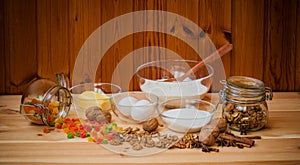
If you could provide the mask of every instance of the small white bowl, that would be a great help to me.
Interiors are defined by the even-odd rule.
[[[216,110],[216,106],[206,101],[198,99],[188,99],[185,98],[181,99],[170,99],[160,104],[158,110],[159,108],[159,115],[166,126],[170,129],[176,132],[186,133],[187,132],[195,132],[200,131],[201,128],[209,123]]]
[[[158,101],[158,97],[152,94],[142,92],[138,91],[130,91],[128,92],[123,92],[114,96],[113,98],[113,102],[117,110],[117,112],[121,119],[125,119],[140,123],[156,116],[157,106]]]

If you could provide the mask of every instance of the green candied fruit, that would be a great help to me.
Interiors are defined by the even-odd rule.
[[[102,144],[108,144],[108,140],[104,139],[106,140],[102,140]]]
[[[76,132],[76,137],[80,137],[80,132]]]
[[[73,133],[68,133],[67,138],[71,139],[75,137],[74,136]]]
[[[112,123],[111,126],[113,127],[117,127],[117,123]]]

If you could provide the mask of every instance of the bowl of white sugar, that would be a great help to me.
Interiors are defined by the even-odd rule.
[[[176,81],[176,77],[177,78],[183,75],[187,72],[193,67],[199,63],[199,61],[187,60],[165,60],[161,61],[154,61],[143,64],[138,67],[136,71],[136,74],[139,80],[139,86],[142,91],[146,93],[151,93],[159,97],[160,102],[167,99],[174,98],[203,98],[210,88],[212,82],[212,78],[214,74],[214,70],[213,67],[207,64],[203,67],[182,81]],[[166,81],[171,78],[175,78],[175,81]]]
[[[199,99],[191,99],[183,98],[181,99],[169,99],[159,104],[158,109],[158,113],[164,124],[167,128],[173,131],[182,133],[191,132],[198,132],[204,126],[208,124],[215,113],[216,109],[216,106],[210,102]]]

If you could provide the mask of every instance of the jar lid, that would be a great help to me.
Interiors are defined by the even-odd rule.
[[[247,89],[260,90],[265,88],[265,86],[263,82],[257,79],[249,77],[243,76],[232,76],[227,79],[227,83],[232,86],[234,86],[240,88]]]
[[[266,90],[270,91],[269,90],[269,88],[266,88],[263,82],[257,79],[249,77],[243,76],[232,76],[225,80],[227,81],[222,81],[223,85],[224,83],[226,100],[234,102],[247,103],[255,102],[259,101],[263,101],[267,99],[268,99],[268,95],[266,95]]]

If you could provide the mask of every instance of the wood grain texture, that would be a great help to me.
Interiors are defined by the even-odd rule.
[[[55,80],[55,73],[65,73],[68,77],[69,71],[69,42],[68,44],[69,38],[68,7],[68,1],[52,0],[50,1],[46,0],[37,1],[37,60],[38,73],[39,77],[47,78]]]
[[[0,60],[1,58],[0,65],[0,94],[5,94],[5,89],[6,85],[5,84],[6,81],[5,76],[6,70],[5,63],[5,42],[4,21],[5,23],[4,18],[4,0],[1,0],[0,3]]]
[[[162,47],[166,48],[166,34],[161,33],[149,32],[145,31],[143,32],[134,34],[133,47],[134,50],[141,50],[133,52],[133,61],[134,71],[139,66],[144,63],[151,62],[149,61],[165,60],[166,52],[159,48],[157,49],[150,48],[154,46]],[[166,17],[159,18],[149,15],[153,13],[145,12],[144,16],[143,14],[144,19],[139,20],[135,17],[134,27],[134,31],[139,28],[144,29],[149,29],[157,28],[166,28],[166,24],[160,24],[159,21],[165,22]],[[134,4],[133,9],[134,11],[153,10],[158,10],[165,11],[167,8],[167,1],[163,0],[149,0],[145,1],[141,0],[134,0]],[[132,80],[133,86],[133,90],[139,90],[139,81],[135,75]],[[143,49],[148,47],[150,49]]]
[[[69,24],[70,29],[69,31],[70,57],[70,77],[72,82],[73,70],[75,65],[76,59],[84,43],[88,38],[101,24],[101,1],[97,0],[87,0],[89,1],[83,0],[74,0],[69,1]],[[85,77],[83,74],[83,79],[85,79],[85,81],[92,81],[92,78],[89,77]],[[83,61],[88,63],[90,61]],[[78,73],[76,74],[80,74],[82,73]]]
[[[37,28],[36,27],[36,4],[35,0],[24,1],[20,0],[12,0],[10,1],[5,1],[5,24],[5,58],[6,76],[5,74],[6,83],[5,87],[8,93],[12,94],[17,93],[22,93],[30,81],[36,78],[37,74],[37,68],[36,47]]]
[[[115,20],[114,24],[112,29],[108,31],[101,31],[101,38],[102,50],[104,45],[108,40],[113,42],[114,45],[107,50],[104,57],[103,57],[99,66],[97,74],[99,82],[111,82],[120,85],[122,89],[126,91],[133,88],[131,83],[130,85],[130,80],[126,81],[129,76],[128,73],[133,73],[132,62],[132,58],[130,58],[125,68],[116,69],[117,66],[128,53],[132,52],[133,48],[133,38],[131,33],[130,36],[124,38],[125,41],[119,43],[119,40],[125,31],[126,30],[132,31],[132,25],[127,22],[123,23],[119,20]],[[102,5],[101,15],[102,25],[112,19],[122,15],[128,13],[132,12],[133,8],[133,0],[117,0],[115,1],[102,1],[101,7]],[[122,74],[123,70],[125,72]]]
[[[217,48],[226,42],[232,40],[234,49],[231,54],[226,55],[221,59],[227,76],[242,75],[254,77],[262,80],[275,91],[300,91],[300,78],[299,45],[300,41],[299,22],[300,15],[299,0],[286,1],[274,0],[258,0],[250,1],[228,0],[177,0],[170,2],[166,0],[149,0],[145,1],[139,0],[118,1],[102,0],[69,0],[65,1],[53,0],[30,0],[25,2],[20,0],[1,0],[0,4],[0,37],[1,55],[0,70],[0,94],[21,94],[27,85],[33,80],[39,77],[49,78],[55,81],[55,73],[63,72],[72,79],[73,75],[73,70],[77,56],[84,43],[93,32],[104,23],[125,13],[138,10],[155,9],[162,11],[169,11],[184,16],[200,26],[209,36]],[[198,55],[184,42],[171,36],[161,33],[146,32],[138,34],[133,34],[131,38],[125,38],[116,43],[113,47],[108,49],[103,60],[97,69],[97,73],[94,79],[98,82],[110,82],[116,66],[128,53],[147,46],[160,46],[173,51],[187,59],[199,59]],[[142,52],[143,56],[134,54],[128,68],[133,72],[139,64],[149,61],[166,59],[168,51],[162,49]],[[116,25],[115,33],[109,36],[108,39],[114,38],[120,35],[123,25]],[[138,91],[138,83],[135,77],[126,88]],[[157,21],[155,17],[146,21],[141,20],[135,24],[148,26],[147,21]],[[85,73],[80,73],[85,81],[93,81],[92,77],[85,77]],[[116,76],[116,83],[124,83],[122,76]],[[88,72],[92,72],[94,65],[85,67]],[[80,62],[88,64],[92,59],[85,59]]]
[[[212,41],[216,48],[217,49],[223,45],[227,43],[232,43],[231,39],[226,36],[227,35],[231,36],[231,0],[200,0],[199,7],[199,20],[200,25]],[[217,69],[214,76],[218,80],[214,84],[214,91],[217,91],[223,88],[219,81],[226,78],[230,76],[231,70],[231,51],[221,58],[223,61],[216,63],[212,63],[212,66]]]
[[[296,72],[295,85],[295,89],[296,91],[300,91],[300,0],[297,0],[297,23],[296,27],[297,31],[296,34],[297,32],[296,41]]]
[[[199,24],[199,19],[198,15],[199,7],[199,1],[197,0],[185,1],[187,0],[178,0],[171,3],[170,2],[167,6],[167,10],[171,12],[175,13],[181,16],[185,17],[196,24]],[[174,38],[170,36],[167,36],[167,47],[172,50],[173,50],[184,59],[189,60],[197,60],[201,59],[197,53],[189,47],[188,47],[187,43],[185,43],[178,39]],[[185,22],[171,22],[172,26],[175,27],[175,34],[177,33],[181,33],[185,38],[188,37],[188,34],[182,32],[182,30],[183,26],[187,26]],[[201,32],[197,31],[191,31],[195,34],[199,34]],[[196,44],[199,44],[199,42],[195,40],[196,41],[192,40],[192,42],[196,42]],[[189,30],[195,30],[190,28],[192,27],[188,27],[186,27],[191,29]],[[196,47],[196,50],[200,48],[198,47],[200,46]]]
[[[264,14],[264,1],[258,0],[246,1],[232,0],[232,42],[234,46],[231,58],[231,75],[235,75],[248,76],[252,77],[263,80],[264,62],[263,64],[264,46],[264,17],[262,17]]]
[[[264,68],[264,81],[267,85],[276,90],[280,90],[284,89],[290,91],[295,89],[295,82],[296,60],[296,25],[297,1],[291,1],[285,2],[278,0],[276,1],[267,1],[266,10],[267,10],[265,19],[268,20],[265,25],[266,31],[265,45]]]
[[[300,131],[299,127],[300,121],[300,93],[292,92],[288,92],[280,93],[276,92],[272,101],[268,102],[269,106],[270,126],[260,131],[250,133],[250,135],[258,135],[262,136],[262,140],[255,140],[255,147],[240,149],[233,147],[219,147],[220,153],[204,153],[197,149],[173,149],[157,154],[141,157],[127,156],[114,153],[100,146],[93,143],[87,142],[87,139],[76,138],[72,139],[68,139],[62,130],[55,130],[47,134],[42,132],[43,126],[31,124],[15,110],[18,110],[20,95],[0,96],[0,163],[7,164],[54,164],[69,164],[73,163],[88,164],[183,164],[275,164],[281,163],[286,164],[300,164],[300,159],[299,155]],[[69,116],[77,115],[73,108],[71,109]],[[208,94],[211,96],[216,94]]]

